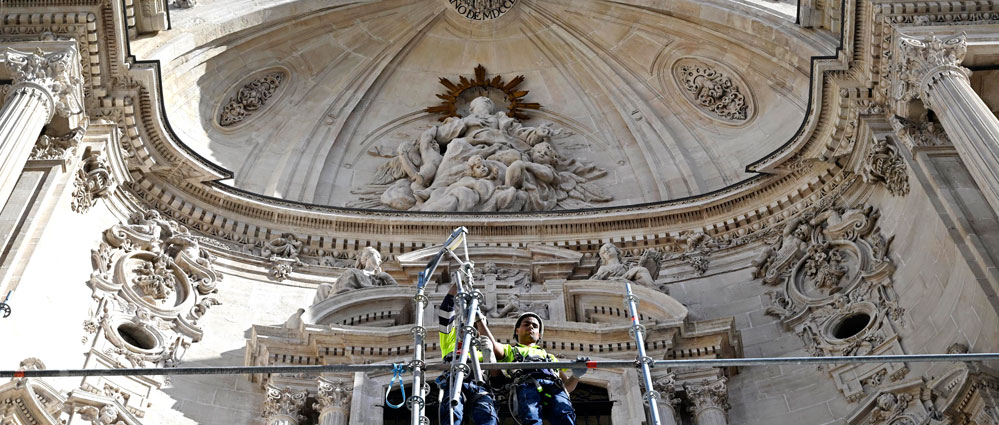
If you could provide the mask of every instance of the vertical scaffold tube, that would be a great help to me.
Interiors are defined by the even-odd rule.
[[[653,363],[653,359],[647,356],[644,343],[645,329],[640,323],[637,305],[638,298],[633,294],[630,281],[625,281],[626,295],[625,305],[629,308],[632,323],[631,328],[631,332],[635,339],[638,352],[638,363],[642,372],[643,383],[646,391],[644,397],[648,411],[650,425],[663,425],[659,416],[658,405],[659,394],[653,390],[650,367]]]
[[[408,401],[411,412],[411,425],[429,425],[429,419],[425,417],[426,395],[424,390],[425,382],[425,345],[426,329],[424,325],[424,311],[430,302],[424,293],[426,283],[432,275],[432,269],[430,275],[425,275],[426,271],[420,273],[418,277],[417,293],[414,298],[415,308],[415,321],[412,331],[414,338],[414,355],[411,364],[413,379],[412,395]]]
[[[474,288],[467,290],[464,287],[459,274],[458,283],[460,290],[459,294],[462,298],[463,310],[464,315],[461,322],[461,344],[458,346],[460,351],[457,362],[452,364],[452,383],[451,398],[450,402],[452,407],[457,406],[460,402],[461,388],[465,377],[471,373],[469,369],[468,363],[470,355],[475,355],[474,346],[472,340],[476,332],[473,326],[478,309],[479,297],[474,291]],[[476,376],[475,381],[482,381],[482,376]]]

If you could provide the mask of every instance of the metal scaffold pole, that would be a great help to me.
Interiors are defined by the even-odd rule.
[[[412,329],[415,341],[414,356],[410,366],[414,376],[412,394],[408,401],[411,411],[411,425],[429,425],[429,419],[425,414],[427,392],[425,374],[426,369],[425,348],[426,328],[424,324],[424,312],[429,303],[429,299],[425,294],[425,286],[433,276],[443,257],[447,254],[454,256],[453,250],[459,246],[465,246],[465,237],[468,230],[464,227],[459,227],[453,231],[440,251],[433,257],[424,270],[418,274],[417,293],[414,298],[415,308],[415,323]],[[465,255],[467,256],[467,245]]]
[[[644,343],[645,331],[645,327],[640,324],[637,306],[638,297],[633,294],[631,286],[631,281],[625,281],[626,296],[625,305],[629,308],[632,323],[630,332],[635,339],[638,352],[637,362],[641,370],[643,383],[646,391],[644,397],[648,410],[648,416],[650,421],[650,425],[663,425],[659,416],[657,403],[660,396],[657,392],[653,390],[650,367],[654,365],[654,361],[651,357],[647,356]]]

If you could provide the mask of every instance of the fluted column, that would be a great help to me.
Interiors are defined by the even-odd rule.
[[[7,202],[33,147],[43,128],[57,113],[63,116],[81,113],[82,109],[78,56],[75,47],[48,53],[39,52],[27,53],[7,48],[4,52],[5,65],[13,77],[13,84],[0,112],[0,209]]]
[[[347,425],[349,418],[349,409],[351,404],[353,389],[353,384],[340,381],[330,381],[320,377],[318,384],[318,392],[316,397],[317,401],[313,406],[314,409],[320,412],[319,421],[319,425]]]
[[[895,83],[895,96],[897,100],[904,101],[920,98],[926,107],[935,113],[966,167],[994,211],[999,212],[999,121],[970,85],[970,71],[960,65],[967,51],[966,35],[961,34],[944,38],[934,36],[927,39],[918,39],[900,35],[898,39],[899,69]]]
[[[657,403],[658,411],[662,425],[677,425],[676,414],[675,407],[678,401],[675,396],[675,376],[671,374],[655,377],[653,378],[653,389],[660,394],[661,398],[659,403]]]
[[[263,416],[265,420],[266,425],[299,425],[304,418],[302,412],[308,393],[307,391],[295,392],[288,388],[279,388],[274,386],[268,385],[267,392],[264,402]]]
[[[696,384],[689,384],[685,385],[685,390],[690,400],[690,412],[694,416],[696,425],[727,425],[727,412],[729,408],[728,400],[726,379],[722,378],[717,380]]]

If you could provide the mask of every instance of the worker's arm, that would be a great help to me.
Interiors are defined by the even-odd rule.
[[[583,367],[578,367],[572,368],[572,377],[568,376],[565,372],[565,369],[562,369],[558,372],[564,384],[566,391],[570,393],[575,389],[579,381],[579,378],[583,376],[589,369],[584,365]],[[582,362],[589,362],[590,357],[578,356],[575,362],[578,364]]]
[[[502,361],[506,356],[507,345],[498,342],[489,329],[484,320],[477,320],[476,325],[477,328],[480,333],[488,338],[491,343],[492,349],[495,356],[498,361]]]

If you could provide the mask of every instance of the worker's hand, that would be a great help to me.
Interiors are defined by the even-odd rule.
[[[584,356],[577,356],[576,363],[573,368],[570,369],[574,377],[578,379],[587,373],[588,369],[585,364],[585,362],[589,362],[591,358]]]

